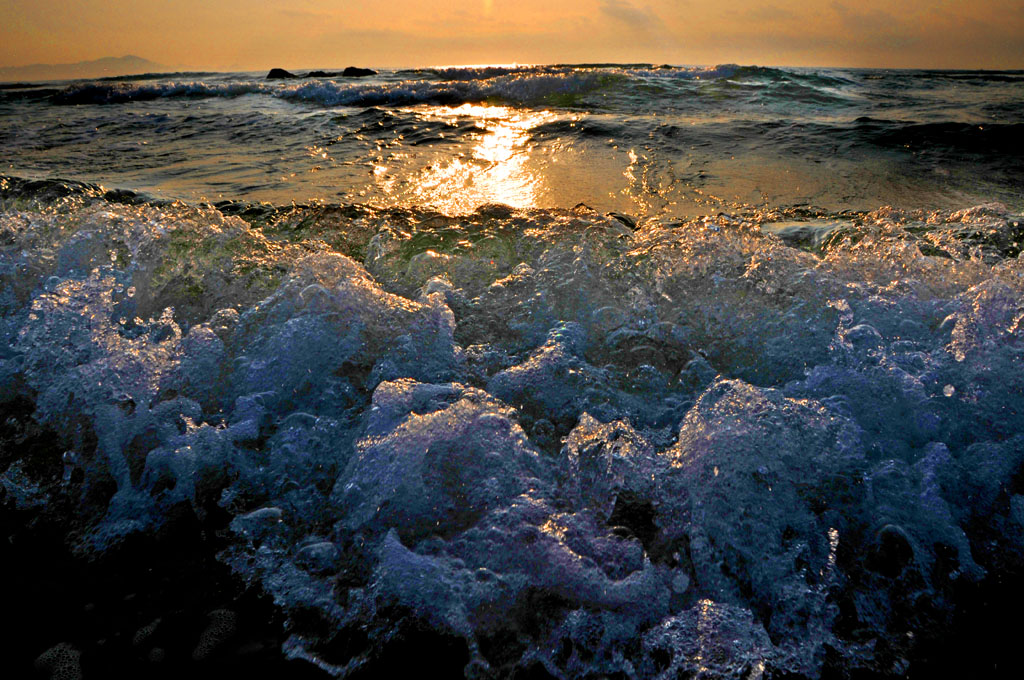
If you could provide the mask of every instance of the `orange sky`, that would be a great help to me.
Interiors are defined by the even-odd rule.
[[[631,61],[683,64],[744,63],[791,65],[959,68],[1024,68],[1024,2],[1018,0],[837,0],[811,3],[794,0],[451,0],[396,0],[380,1],[298,0],[291,2],[260,0],[0,0],[0,66],[73,62],[132,53],[174,68],[241,69],[337,67],[352,64],[384,67],[468,63]]]

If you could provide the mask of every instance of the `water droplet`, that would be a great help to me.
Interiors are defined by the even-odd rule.
[[[943,389],[943,394],[947,397],[952,397],[956,391],[954,386],[947,384]]]

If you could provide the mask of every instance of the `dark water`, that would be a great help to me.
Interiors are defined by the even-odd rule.
[[[721,66],[709,70],[608,65],[396,71],[362,80],[268,82],[253,74],[182,74],[0,89],[0,372],[0,562],[15,575],[15,677],[37,664],[42,677],[221,677],[234,671],[257,677],[406,677],[430,665],[442,678],[654,678],[1019,677],[1014,621],[1024,600],[1024,224],[1020,162],[1024,73],[862,71]]]

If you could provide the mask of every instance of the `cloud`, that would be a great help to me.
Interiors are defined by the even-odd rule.
[[[640,9],[636,7],[628,0],[601,0],[600,11],[615,21],[622,23],[635,30],[644,31],[661,30],[663,23],[650,9]]]
[[[734,11],[733,13],[739,16],[741,20],[748,22],[768,23],[785,22],[789,22],[799,18],[798,15],[787,9],[774,5],[767,4]]]
[[[290,19],[313,20],[324,20],[332,18],[331,15],[321,12],[298,9],[278,9],[277,13]]]

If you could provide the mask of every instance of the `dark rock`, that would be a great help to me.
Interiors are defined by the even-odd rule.
[[[350,66],[345,68],[341,75],[344,77],[362,77],[374,75],[378,73],[371,69]]]
[[[310,78],[313,77],[319,78],[332,77],[339,75],[335,72],[327,72],[319,70],[318,70],[308,72],[304,77]]]
[[[636,219],[628,215],[616,212],[609,212],[607,215],[617,220],[626,226],[635,231],[637,227]]]
[[[295,79],[300,77],[286,70],[279,68],[272,68],[265,79]]]

